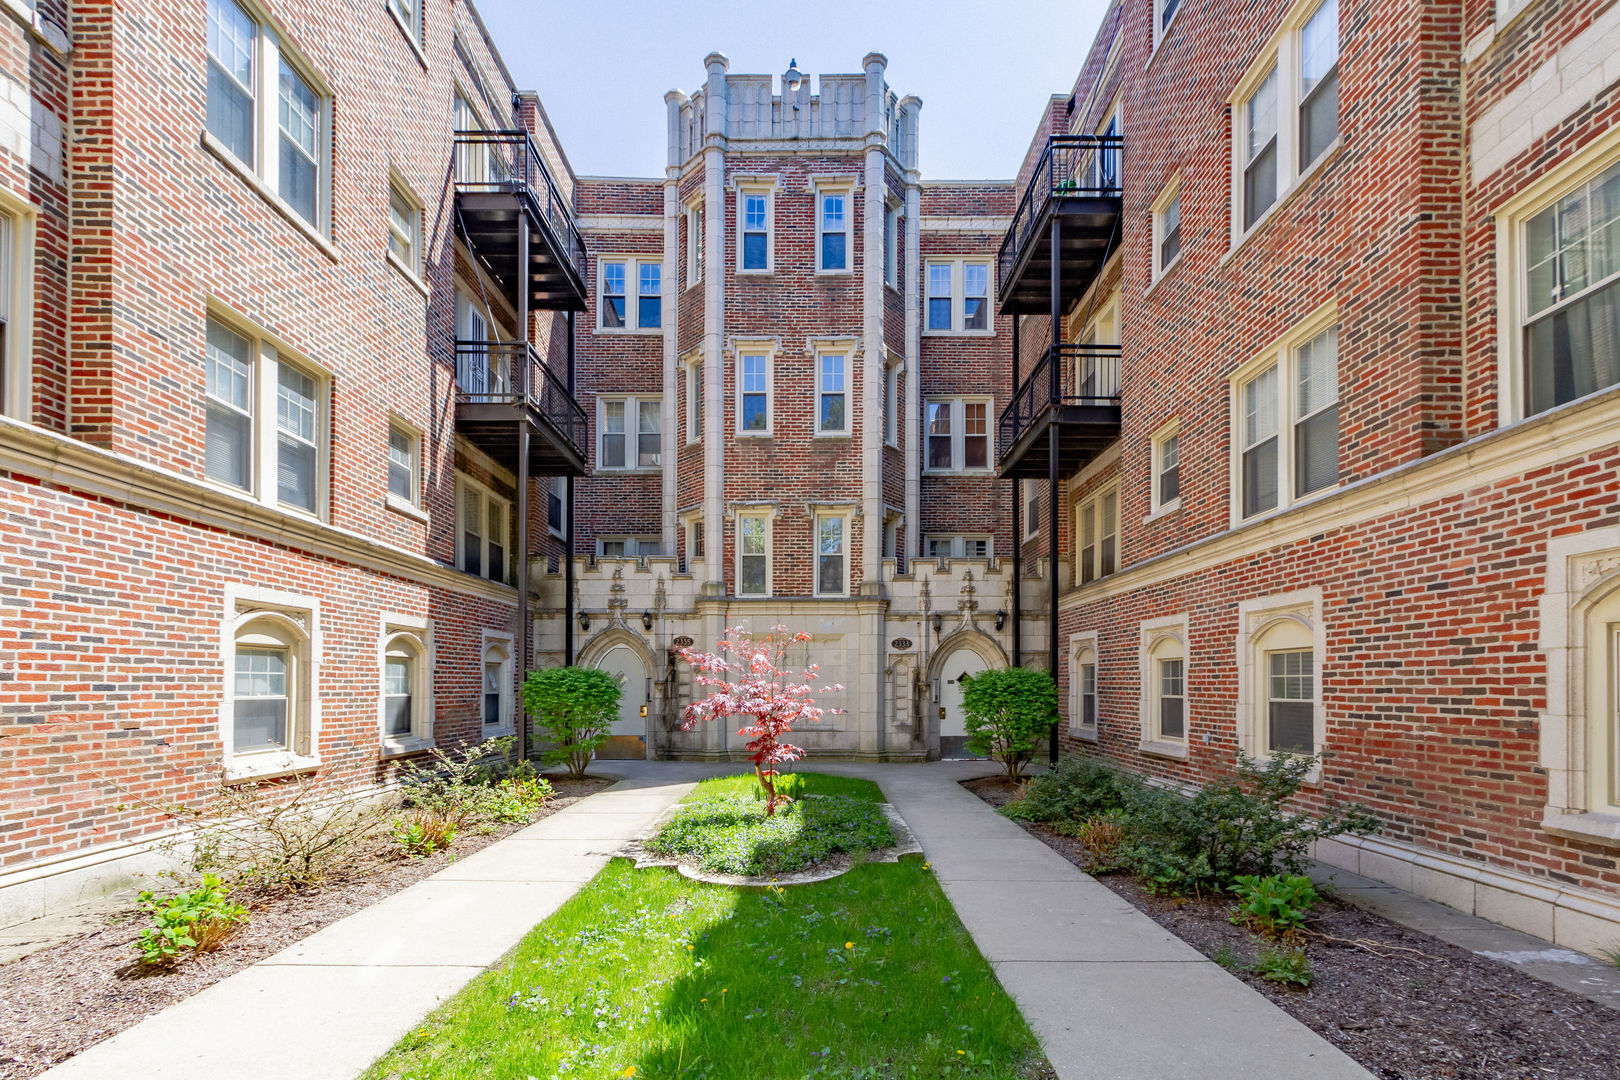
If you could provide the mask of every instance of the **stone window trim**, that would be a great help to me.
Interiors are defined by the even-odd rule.
[[[732,346],[734,375],[732,411],[734,415],[733,432],[739,438],[774,438],[776,401],[774,383],[777,356],[780,351],[780,342],[775,339],[747,339],[735,341]],[[745,429],[745,396],[759,393],[764,395],[764,428]],[[756,389],[752,381],[745,387],[745,358],[764,358],[764,385],[762,390]],[[806,352],[813,357],[815,350],[813,346]]]
[[[0,414],[25,423],[31,422],[33,413],[33,380],[32,345],[33,340],[34,250],[39,208],[5,191],[0,191],[0,317],[4,318],[5,330],[0,361]]]
[[[1179,172],[1167,183],[1151,206],[1152,242],[1152,268],[1150,289],[1181,261],[1186,233],[1182,220],[1185,210],[1184,202],[1182,198],[1183,184]],[[1175,212],[1176,249],[1168,260],[1163,260],[1162,256],[1170,225],[1168,216],[1173,205]]]
[[[1497,426],[1506,427],[1549,412],[1567,408],[1583,398],[1557,405],[1541,414],[1530,414],[1525,376],[1524,328],[1529,320],[1526,292],[1527,243],[1526,228],[1530,220],[1620,161],[1620,125],[1596,137],[1564,161],[1541,174],[1495,209],[1497,296]]]
[[[972,255],[954,255],[942,254],[923,258],[919,283],[921,291],[921,335],[927,337],[992,337],[996,334],[994,302],[996,295],[996,266],[994,258]],[[931,281],[930,267],[950,267],[950,328],[931,328],[929,314]],[[982,305],[985,325],[982,329],[966,328],[967,281],[966,268],[970,266],[983,269],[985,282]],[[945,299],[943,292],[934,298]]]
[[[853,274],[856,248],[855,237],[855,195],[862,189],[857,175],[812,176],[808,187],[813,197],[814,245],[814,273],[818,276],[848,276]],[[844,267],[825,267],[823,242],[824,230],[823,198],[830,195],[840,195],[844,197],[843,214],[843,233],[845,237]]]
[[[732,527],[734,535],[734,586],[733,595],[753,599],[774,597],[774,523],[780,512],[778,505],[772,502],[732,503],[728,508],[726,516]],[[745,520],[763,520],[764,591],[757,593],[742,592],[744,550],[743,541]]]
[[[1095,681],[1100,670],[1100,648],[1098,631],[1090,630],[1071,635],[1069,649],[1069,733],[1071,737],[1090,743],[1099,742],[1100,716],[1100,680],[1093,684],[1096,712],[1090,725],[1083,722],[1082,667],[1089,663],[1092,667]]]
[[[1620,694],[1615,667],[1620,663],[1620,527],[1609,527],[1553,538],[1547,542],[1545,590],[1540,598],[1539,647],[1546,657],[1546,708],[1539,719],[1540,765],[1547,771],[1547,796],[1541,828],[1554,835],[1620,849],[1620,780],[1615,743],[1620,737]]]
[[[394,414],[390,414],[388,421],[388,463],[392,464],[393,437],[397,433],[410,442],[410,479],[411,495],[407,498],[401,496],[385,484],[385,504],[388,509],[423,522],[429,519],[422,507],[424,448],[424,434],[420,427]]]
[[[477,675],[478,695],[477,716],[480,722],[480,738],[487,739],[515,734],[515,680],[513,663],[515,648],[514,635],[510,632],[485,629],[481,633]],[[486,664],[499,663],[504,668],[499,681],[498,723],[494,724],[485,723],[483,710]]]
[[[314,770],[320,766],[321,704],[319,696],[322,637],[319,597],[236,583],[226,583],[220,645],[222,679],[219,729],[225,782],[264,780]],[[235,744],[234,702],[238,640],[250,641],[262,634],[283,643],[293,661],[289,679],[288,748],[238,753]]]
[[[434,712],[432,675],[435,665],[431,619],[401,613],[383,612],[379,616],[378,667],[380,685],[378,701],[378,733],[384,759],[424,752],[435,745],[433,727]],[[408,651],[414,661],[409,691],[411,696],[411,728],[408,734],[389,734],[387,730],[386,695],[387,664],[391,656],[401,650]]]
[[[992,560],[994,556],[993,533],[928,533],[923,536],[923,557],[941,561],[963,559],[986,561]]]
[[[1190,660],[1189,618],[1186,613],[1144,621],[1140,625],[1139,659],[1140,665],[1139,752],[1146,755],[1183,760],[1188,758],[1191,729]],[[1161,699],[1159,691],[1160,661],[1178,659],[1182,662],[1183,708],[1183,736],[1178,739],[1161,736],[1158,715]]]
[[[1236,735],[1240,752],[1262,763],[1287,752],[1270,748],[1268,719],[1269,685],[1268,655],[1276,651],[1311,649],[1313,662],[1312,713],[1313,751],[1320,756],[1328,739],[1322,674],[1327,645],[1323,618],[1324,594],[1320,586],[1238,602],[1238,630],[1235,641],[1238,684],[1236,708]],[[1305,777],[1306,784],[1320,784],[1322,772],[1320,759]]]
[[[737,173],[731,179],[730,188],[735,194],[734,248],[735,254],[734,273],[740,276],[769,275],[774,273],[776,249],[774,224],[777,192],[781,185],[780,177],[774,174],[755,174]],[[762,195],[765,199],[765,218],[763,231],[765,236],[765,264],[764,268],[744,269],[746,223],[745,206],[747,195]]]
[[[663,261],[662,256],[645,253],[624,253],[615,252],[598,254],[597,259],[596,323],[593,333],[610,336],[662,336],[669,312],[663,310],[664,283],[662,279]],[[641,323],[641,271],[644,266],[658,268],[660,289],[658,295],[660,312],[658,325],[643,327]],[[609,266],[623,266],[623,291],[613,295],[622,296],[625,307],[623,326],[609,326],[606,321],[608,294],[605,285]]]
[[[696,572],[696,568],[706,556],[706,532],[704,528],[705,519],[702,507],[696,506],[676,512],[679,534],[684,542],[684,565],[680,572],[690,574]],[[705,548],[705,554],[700,554],[696,549],[701,546]]]
[[[1182,474],[1181,466],[1184,455],[1180,440],[1181,432],[1179,416],[1166,423],[1153,433],[1150,440],[1151,450],[1150,511],[1144,523],[1175,512],[1182,508],[1180,489]],[[1164,490],[1162,482],[1167,466],[1176,468],[1177,492],[1175,497],[1167,500],[1163,498]],[[1167,462],[1167,453],[1172,439],[1175,444],[1175,459],[1173,463]]]
[[[699,197],[686,204],[684,210],[686,229],[685,287],[689,289],[703,283],[705,264],[705,202]]]

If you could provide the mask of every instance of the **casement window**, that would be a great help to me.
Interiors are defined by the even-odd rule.
[[[1143,622],[1141,630],[1141,751],[1175,757],[1186,757],[1189,724],[1187,624],[1185,615]]]
[[[738,273],[768,273],[773,269],[774,261],[773,239],[774,197],[774,186],[746,186],[739,183],[737,200],[738,258]]]
[[[251,338],[211,316],[206,327],[206,418],[204,468],[208,478],[248,493],[265,503],[314,514],[322,512],[327,428],[326,382],[266,342]],[[259,403],[274,402],[273,418]]]
[[[900,289],[900,278],[899,274],[901,233],[900,228],[901,206],[887,207],[884,220],[885,226],[884,238],[885,284],[894,289]]]
[[[738,596],[769,596],[772,588],[772,516],[768,513],[739,513],[737,517],[736,552],[736,591]]]
[[[597,541],[597,556],[603,558],[636,558],[657,557],[663,554],[661,537],[645,535],[643,536],[621,536],[599,537]]]
[[[1239,82],[1230,103],[1233,118],[1233,243],[1241,239],[1338,144],[1339,136],[1339,0],[1298,0],[1248,72]]]
[[[656,331],[662,327],[662,263],[656,256],[601,258],[598,309],[598,329],[608,331]]]
[[[738,435],[769,435],[773,427],[773,355],[769,350],[739,347],[737,359],[737,399],[736,414]]]
[[[896,359],[885,365],[882,408],[883,422],[883,440],[885,445],[899,448],[898,435],[900,428],[900,399],[901,389],[900,376],[903,369],[902,363]]]
[[[1077,505],[1077,545],[1076,574],[1081,584],[1112,574],[1117,570],[1118,548],[1118,486],[1113,485],[1094,493]]]
[[[984,260],[929,260],[924,275],[927,289],[926,302],[926,332],[938,334],[953,333],[990,333],[991,329],[989,318],[991,286],[989,262]]]
[[[598,427],[597,468],[603,470],[656,469],[661,467],[662,431],[662,400],[660,396],[598,397]]]
[[[701,360],[695,358],[684,364],[685,384],[685,415],[686,429],[685,440],[687,445],[695,444],[701,440],[703,432],[703,366]]]
[[[499,582],[508,582],[510,569],[509,550],[510,502],[466,476],[458,476],[459,526],[457,531],[458,565],[465,572]]]
[[[386,753],[411,752],[425,747],[432,736],[431,663],[428,645],[429,625],[427,620],[409,616],[384,615],[380,645],[381,657],[380,714],[381,738]]]
[[[1152,438],[1152,480],[1151,513],[1157,513],[1176,508],[1180,503],[1179,446],[1179,426],[1172,424],[1163,429]]]
[[[847,538],[849,518],[843,514],[818,514],[815,518],[816,561],[815,566],[815,593],[819,596],[843,596],[849,593]]]
[[[388,251],[398,266],[414,277],[420,277],[422,262],[422,210],[419,203],[400,180],[393,178],[389,186],[389,218]]]
[[[847,190],[828,191],[819,190],[816,197],[817,211],[817,254],[816,271],[821,272],[845,272],[849,270],[851,196]]]
[[[207,0],[207,132],[216,147],[228,153],[302,220],[319,229],[325,229],[323,161],[328,160],[330,102],[289,47],[264,21],[233,0]]]
[[[1154,278],[1160,276],[1176,262],[1181,252],[1181,188],[1179,179],[1170,184],[1154,205],[1152,219],[1155,256],[1154,261]]]
[[[815,432],[819,435],[848,435],[847,399],[847,354],[839,353],[818,353],[816,357],[816,380],[817,404]]]
[[[688,208],[686,213],[687,225],[687,283],[688,287],[702,283],[704,276],[705,242],[704,207],[701,202]]]
[[[1239,521],[1280,508],[1336,484],[1339,478],[1338,363],[1338,331],[1329,311],[1325,318],[1320,313],[1246,365],[1235,378],[1235,424],[1238,435],[1234,473],[1236,492],[1234,520]]]
[[[568,478],[559,476],[549,478],[547,482],[547,526],[552,535],[562,538],[566,536],[567,524],[567,496]]]
[[[510,635],[485,630],[483,647],[481,651],[481,688],[480,711],[484,738],[508,731],[513,727],[514,707],[513,644]]]
[[[1325,637],[1321,622],[1322,590],[1314,588],[1239,602],[1238,632],[1235,647],[1238,669],[1237,732],[1241,751],[1251,756],[1262,757],[1280,753],[1309,755],[1321,752],[1325,738],[1325,714],[1322,707],[1321,668]]]
[[[933,473],[982,471],[991,467],[990,432],[989,428],[992,404],[989,398],[963,397],[930,399],[923,404],[926,440],[926,470]]]
[[[924,537],[924,552],[926,557],[940,559],[966,558],[979,559],[987,559],[992,557],[993,549],[993,540],[989,535],[935,534]]]
[[[1024,533],[1024,539],[1031,539],[1038,535],[1042,527],[1041,512],[1041,481],[1036,479],[1020,480],[1020,497],[1022,501],[1022,513]]]
[[[390,422],[387,469],[387,486],[389,499],[398,501],[409,506],[419,506],[420,494],[419,474],[420,470],[421,442],[420,435],[398,422]]]

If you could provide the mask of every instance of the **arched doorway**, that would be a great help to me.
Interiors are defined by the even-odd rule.
[[[596,662],[595,667],[614,676],[622,688],[618,717],[613,724],[609,738],[596,755],[604,759],[645,759],[647,755],[647,716],[651,701],[651,677],[639,653],[626,644],[616,644],[608,648]]]
[[[941,757],[945,759],[977,757],[966,749],[967,733],[964,713],[962,708],[963,680],[987,670],[989,666],[984,658],[973,648],[962,647],[955,650],[940,662],[939,687],[939,741]]]

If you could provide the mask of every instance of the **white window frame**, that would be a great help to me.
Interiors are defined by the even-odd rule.
[[[819,598],[838,598],[851,596],[852,556],[852,513],[849,509],[815,510],[812,516],[811,550],[811,562],[813,595]],[[843,562],[842,587],[836,591],[823,589],[821,579],[821,528],[823,521],[840,521],[841,549],[839,554]]]
[[[1121,535],[1121,481],[1115,479],[1098,487],[1074,504],[1074,535],[1073,539],[1075,583],[1083,585],[1119,572],[1121,565],[1120,539]],[[1109,539],[1113,540],[1112,567],[1104,571],[1104,544]],[[1113,529],[1111,533],[1104,530],[1105,509],[1111,501],[1113,510]],[[1089,514],[1094,531],[1089,546],[1086,542],[1086,521]]]
[[[701,199],[688,205],[685,212],[687,231],[686,272],[686,287],[690,288],[703,283],[705,263],[705,229],[704,225],[705,205]]]
[[[1141,622],[1139,647],[1140,669],[1139,751],[1146,754],[1186,760],[1191,739],[1191,672],[1188,624],[1188,615],[1180,614]],[[1180,738],[1163,736],[1160,723],[1160,662],[1177,659],[1182,663],[1183,732]]]
[[[3,337],[0,341],[0,414],[25,422],[31,422],[33,381],[32,347],[34,248],[38,209],[5,191],[0,191],[0,321],[3,325]]]
[[[322,641],[321,604],[317,597],[231,582],[226,584],[220,643],[222,681],[218,724],[226,780],[269,778],[315,769],[320,765],[321,701],[319,694]],[[286,649],[290,658],[287,748],[237,752],[234,715],[237,642],[257,648],[261,634],[266,647]]]
[[[706,536],[704,526],[704,518],[701,510],[695,509],[678,515],[685,547],[685,563],[689,574],[698,562],[706,557]],[[701,545],[705,547],[705,553],[699,553],[696,549]]]
[[[1150,60],[1169,33],[1187,0],[1153,0],[1152,9],[1153,22],[1152,31],[1152,49],[1150,55]],[[1164,12],[1166,7],[1172,7],[1169,17],[1165,19]]]
[[[759,341],[738,341],[734,347],[734,403],[732,409],[734,416],[733,430],[736,436],[742,438],[774,438],[775,405],[774,378],[775,374],[777,346],[775,342]],[[765,428],[749,430],[744,428],[744,394],[760,392],[744,389],[744,359],[763,357],[765,362]]]
[[[300,517],[326,521],[330,511],[331,396],[332,376],[328,371],[234,313],[210,306],[206,321],[216,323],[248,342],[250,359],[249,384],[249,485],[246,489],[208,475],[205,460],[199,473],[203,481],[215,488]],[[314,466],[315,505],[312,509],[279,501],[279,430],[276,410],[279,399],[279,369],[284,365],[300,373],[315,383]],[[206,324],[202,352],[204,365],[209,363]],[[202,397],[207,399],[205,367]]]
[[[1023,520],[1024,540],[1030,540],[1038,537],[1045,523],[1040,520],[1041,501],[1040,486],[1044,481],[1037,479],[1025,479],[1020,482],[1019,492],[1021,515]]]
[[[856,183],[854,178],[817,178],[812,182],[815,237],[814,265],[817,276],[846,276],[852,274],[855,254],[855,197]],[[824,201],[829,195],[843,198],[843,233],[845,240],[844,267],[829,268],[824,265],[823,238],[825,234]]]
[[[395,23],[406,36],[408,42],[417,53],[419,59],[423,59],[421,46],[422,28],[422,9],[424,0],[385,0],[385,7]],[[410,6],[410,12],[402,13],[399,8],[406,5]]]
[[[433,747],[433,678],[432,624],[430,619],[401,613],[384,612],[380,616],[378,644],[379,697],[378,704],[378,737],[384,757],[418,753]],[[401,648],[414,652],[414,668],[411,679],[411,727],[406,734],[389,734],[387,730],[387,664],[392,655]]]
[[[1152,280],[1156,282],[1179,262],[1185,250],[1185,230],[1182,226],[1182,216],[1184,212],[1181,177],[1177,174],[1165,187],[1152,206],[1151,212],[1152,234]],[[1162,261],[1162,250],[1167,237],[1167,216],[1172,205],[1176,208],[1177,217],[1176,228],[1179,237],[1177,251],[1168,262]]]
[[[1299,496],[1295,494],[1297,465],[1294,434],[1298,424],[1308,417],[1298,416],[1298,349],[1339,323],[1336,302],[1329,300],[1233,373],[1229,386],[1231,447],[1229,480],[1230,523],[1233,527],[1286,511],[1290,507],[1325,497],[1343,484],[1343,467],[1336,482]],[[1249,384],[1272,368],[1276,368],[1277,418],[1277,505],[1246,516],[1243,511],[1244,393]],[[1338,427],[1342,450],[1343,418],[1341,413]],[[1336,390],[1335,403],[1342,402],[1342,391]]]
[[[568,522],[567,476],[554,476],[546,480],[547,491],[546,526],[550,535],[559,539],[566,539]],[[553,496],[557,499],[560,509],[560,523],[552,524],[550,512],[550,500]]]
[[[1094,743],[1098,741],[1100,725],[1099,635],[1095,630],[1073,634],[1070,640],[1069,659],[1069,721],[1068,730],[1071,737]],[[1088,665],[1092,668],[1092,692],[1094,711],[1091,724],[1083,723],[1084,699],[1083,668]]]
[[[965,559],[988,560],[994,558],[993,535],[988,533],[931,533],[925,535],[923,549],[925,557],[939,559]],[[984,547],[984,554],[969,554],[966,547],[970,543],[982,543]],[[941,545],[946,547],[946,552],[942,555],[938,549]]]
[[[329,243],[331,221],[332,123],[333,91],[307,58],[278,32],[278,23],[254,0],[224,0],[235,5],[253,25],[252,103],[253,110],[252,161],[243,160],[207,128],[206,114],[202,126],[202,144],[253,187],[257,193],[294,224],[325,243]],[[304,217],[280,192],[280,152],[279,80],[283,61],[312,90],[317,100],[314,162],[316,169],[315,220]],[[206,43],[206,12],[204,19],[204,75],[211,60]]]
[[[1237,735],[1240,752],[1262,761],[1287,752],[1271,749],[1269,733],[1269,657],[1272,653],[1310,649],[1313,657],[1313,751],[1320,756],[1327,743],[1326,716],[1323,699],[1323,662],[1326,655],[1326,636],[1323,622],[1324,596],[1321,587],[1312,588],[1240,601],[1235,649],[1238,670]],[[1320,762],[1306,778],[1313,784],[1320,780]]]
[[[702,395],[703,385],[703,358],[701,352],[691,355],[682,362],[684,385],[684,445],[691,446],[701,442],[703,435]]]
[[[455,528],[455,551],[457,568],[485,579],[509,585],[514,569],[514,546],[511,541],[512,527],[512,502],[496,493],[487,486],[458,471]],[[476,572],[467,569],[466,531],[464,518],[466,497],[470,493],[479,499],[479,567]],[[489,519],[492,508],[500,514],[500,546],[503,557],[502,577],[497,578],[490,577],[490,549],[494,538],[489,535]]]
[[[931,475],[964,475],[975,476],[993,473],[996,466],[996,417],[993,399],[987,395],[930,396],[923,398],[923,436],[922,457],[923,473]],[[952,465],[948,468],[930,466],[929,443],[935,436],[927,432],[929,406],[947,405],[949,413]],[[968,405],[983,405],[985,416],[986,465],[982,466],[966,466],[966,413]]]
[[[774,522],[776,514],[774,506],[766,507],[739,508],[735,514],[734,537],[734,579],[736,596],[752,598],[770,597],[774,595]],[[743,593],[741,589],[743,578],[742,571],[744,520],[761,520],[764,524],[764,537],[765,581],[763,593]]]
[[[614,558],[631,559],[640,561],[650,557],[661,557],[665,555],[661,536],[653,534],[613,534],[596,537],[596,559]],[[623,554],[609,555],[605,552],[606,546],[611,543],[623,545]]]
[[[886,286],[896,291],[900,291],[900,252],[903,242],[901,230],[901,221],[903,213],[903,205],[893,202],[885,207],[884,281]]]
[[[817,345],[814,350],[814,396],[812,404],[813,422],[814,437],[848,439],[853,435],[853,377],[856,353],[852,343]],[[840,428],[823,428],[822,398],[824,394],[840,394],[844,400],[844,426]],[[842,360],[842,390],[825,389],[824,359],[836,356]]]
[[[600,394],[597,399],[597,430],[595,472],[659,474],[663,466],[662,394]],[[605,429],[606,404],[624,402],[625,426],[625,463],[621,466],[604,465],[603,449],[607,433]],[[659,429],[656,433],[660,439],[659,462],[644,466],[639,464],[639,447],[641,406],[648,403],[658,405]]]
[[[391,169],[389,183],[388,235],[389,242],[385,250],[386,261],[405,274],[410,281],[420,289],[426,289],[421,277],[425,254],[423,250],[424,216],[422,203],[398,172]],[[408,223],[403,233],[394,220],[394,200],[396,196],[408,209]],[[393,240],[398,236],[407,246],[407,257],[402,257],[393,250]]]
[[[417,427],[396,416],[389,416],[386,467],[391,468],[393,464],[392,451],[393,436],[396,432],[405,436],[409,442],[410,452],[410,480],[411,494],[409,498],[403,497],[393,491],[391,480],[385,467],[385,501],[389,508],[413,516],[421,516],[423,460],[423,434]]]
[[[753,177],[738,175],[735,184],[735,262],[734,273],[738,275],[766,275],[774,273],[776,249],[774,238],[776,191],[778,184],[776,177]],[[764,196],[765,200],[765,217],[766,258],[764,268],[744,269],[746,211],[746,199],[748,195]]]
[[[883,445],[896,449],[900,448],[899,435],[903,418],[901,397],[902,387],[901,377],[905,369],[903,358],[891,353],[886,358],[884,372]]]
[[[1151,436],[1150,517],[1173,512],[1181,508],[1182,502],[1180,491],[1181,473],[1180,422],[1178,417],[1164,425]],[[1173,499],[1163,500],[1162,480],[1168,466],[1166,461],[1168,448],[1173,439],[1176,447],[1176,459],[1173,464],[1177,472],[1177,494]]]
[[[1227,103],[1231,114],[1230,191],[1231,245],[1234,249],[1248,236],[1262,229],[1297,190],[1331,160],[1344,139],[1342,130],[1312,162],[1299,161],[1300,108],[1302,104],[1302,31],[1321,5],[1334,0],[1295,0],[1275,33],[1237,83]],[[1243,187],[1248,135],[1248,103],[1275,67],[1277,80],[1276,196],[1247,229],[1243,222]],[[1342,60],[1343,14],[1340,10],[1340,54]],[[1341,123],[1344,113],[1341,82],[1339,116]]]
[[[923,259],[920,287],[922,291],[922,336],[993,337],[996,330],[995,300],[996,294],[996,268],[994,259],[974,256],[942,256]],[[933,329],[929,328],[930,267],[951,266],[951,329]],[[968,265],[983,266],[986,277],[985,310],[985,329],[969,329],[965,328],[966,269]]]
[[[651,336],[662,335],[668,318],[662,256],[644,254],[613,253],[598,255],[597,286],[597,315],[595,333],[607,335],[632,335]],[[625,326],[613,327],[606,325],[605,317],[607,293],[604,288],[609,264],[624,266]],[[640,320],[640,274],[643,266],[658,268],[660,287],[659,293],[660,321],[658,326],[642,327]]]
[[[514,734],[515,698],[515,642],[512,633],[485,629],[481,633],[477,679],[476,715],[479,720],[480,738],[487,739]],[[485,694],[486,666],[492,662],[500,663],[504,670],[500,680],[500,697],[498,707],[498,723],[491,725],[485,721]]]

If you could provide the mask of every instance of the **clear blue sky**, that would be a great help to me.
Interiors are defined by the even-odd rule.
[[[792,58],[808,74],[858,72],[863,55],[875,49],[889,58],[888,83],[898,95],[917,94],[923,101],[920,149],[923,175],[931,179],[1006,179],[1015,173],[1049,95],[1070,90],[1106,6],[1106,0],[1008,0],[987,4],[952,0],[761,2],[650,3],[645,0],[473,0],[520,89],[537,90],[577,174],[662,176],[666,149],[664,93],[673,88],[690,92],[703,84],[703,57],[715,49],[729,56],[732,73],[782,73]]]

